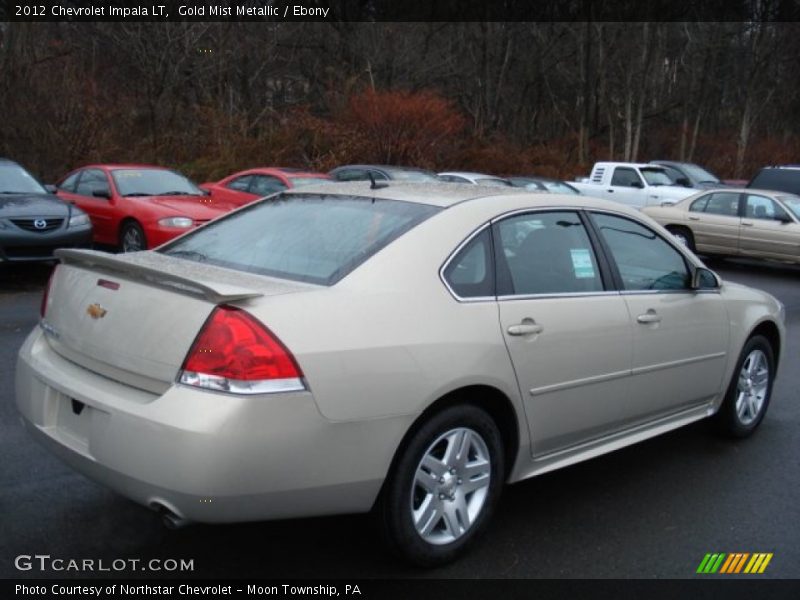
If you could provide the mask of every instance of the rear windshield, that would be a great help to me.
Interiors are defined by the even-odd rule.
[[[181,258],[275,277],[324,285],[332,285],[401,235],[440,210],[434,206],[400,201],[359,197],[307,194],[282,194],[254,204],[208,225],[160,249],[162,253]]]
[[[784,169],[774,168],[774,169],[762,169],[746,187],[768,190],[782,191],[800,195],[800,169]]]

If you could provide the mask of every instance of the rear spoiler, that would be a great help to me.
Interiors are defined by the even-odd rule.
[[[188,294],[201,296],[216,304],[259,297],[264,294],[249,289],[217,282],[188,277],[177,272],[181,267],[170,264],[171,268],[159,268],[145,264],[136,254],[124,255],[116,255],[98,251],[77,249],[57,249],[53,254],[65,264],[88,267],[94,267],[107,272],[118,273],[127,277],[140,280]],[[146,261],[153,263],[164,261],[164,267],[174,260],[167,257],[149,253]]]

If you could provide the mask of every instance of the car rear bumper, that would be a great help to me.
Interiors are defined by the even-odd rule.
[[[150,508],[165,507],[180,517],[199,522],[232,522],[368,511],[372,507],[395,450],[387,440],[399,439],[409,422],[404,418],[379,419],[363,422],[332,422],[321,416],[310,392],[245,397],[205,392],[174,384],[161,396],[115,382],[64,359],[52,350],[41,329],[37,326],[20,350],[16,374],[16,400],[26,428],[59,457],[83,474]]]
[[[80,227],[39,234],[13,231],[0,231],[0,263],[9,262],[30,262],[54,260],[53,251],[58,248],[75,248],[90,247],[92,242],[92,227],[89,225]]]

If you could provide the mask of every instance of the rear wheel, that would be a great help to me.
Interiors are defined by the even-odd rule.
[[[772,348],[767,339],[757,334],[749,339],[743,349],[724,401],[714,418],[721,432],[732,437],[741,438],[751,435],[763,419],[769,403],[775,372],[775,363]]]
[[[457,405],[435,414],[414,433],[399,455],[387,480],[376,509],[384,538],[392,551],[409,562],[421,566],[434,566],[451,561],[464,551],[484,528],[498,500],[503,483],[504,471],[503,443],[497,425],[485,411],[473,405]]]
[[[132,252],[144,250],[147,248],[146,238],[143,230],[137,222],[133,221],[126,221],[123,225],[120,231],[120,243],[119,248],[121,252]]]
[[[679,242],[691,251],[695,253],[695,246],[693,234],[688,228],[679,226],[668,226],[667,229]]]

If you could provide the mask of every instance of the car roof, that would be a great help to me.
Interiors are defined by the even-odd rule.
[[[619,203],[586,196],[559,194],[542,194],[521,188],[505,187],[477,186],[473,184],[440,182],[429,183],[405,182],[393,182],[373,189],[369,181],[359,181],[305,186],[285,191],[286,195],[310,194],[365,197],[425,204],[446,208],[470,201],[496,197],[514,197],[524,201],[526,207],[551,207],[560,205],[583,208],[603,208],[634,214],[639,212]],[[563,202],[558,201],[559,197],[564,198]]]
[[[18,163],[10,159],[2,157],[0,157],[0,163],[4,163],[18,165]]]
[[[348,168],[369,169],[389,171],[403,171],[426,172],[430,172],[423,168],[404,166],[369,164],[349,164],[335,167],[331,172]]]
[[[96,163],[94,164],[89,164],[74,168],[73,171],[81,169],[95,168],[112,170],[115,169],[144,169],[165,170],[169,170],[169,168],[163,166],[147,164],[121,163]]]

